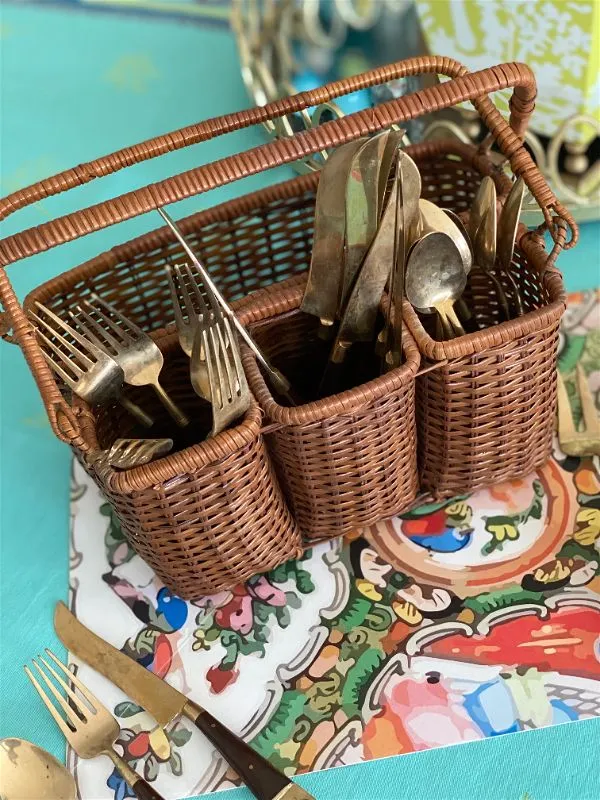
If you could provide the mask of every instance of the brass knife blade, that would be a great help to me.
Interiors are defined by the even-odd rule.
[[[72,653],[109,679],[137,703],[150,713],[161,726],[165,726],[181,713],[188,700],[184,695],[89,630],[73,615],[63,603],[57,603],[54,618],[54,626],[57,634],[63,643]]]
[[[343,279],[345,229],[346,231],[345,198],[345,189],[351,165],[355,154],[366,140],[362,138],[343,145],[332,152],[322,170],[316,195],[313,242],[313,247],[308,279],[301,305],[303,311],[319,318],[324,325],[334,325]]]
[[[346,207],[345,258],[342,292],[338,313],[342,316],[366,253],[375,236],[379,220],[379,174],[386,143],[390,132],[386,131],[373,137],[363,144],[353,158],[345,190]]]
[[[394,247],[394,229],[396,213],[396,193],[392,192],[389,199],[378,230],[355,281],[339,328],[338,339],[345,342],[369,341],[372,336],[379,305],[392,263]]]

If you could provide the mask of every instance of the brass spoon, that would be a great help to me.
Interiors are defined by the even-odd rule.
[[[50,754],[33,743],[17,738],[5,738],[0,741],[0,766],[1,788],[0,793],[3,800],[77,800],[77,790],[75,781],[71,773]]]
[[[507,321],[511,318],[511,314],[506,295],[500,282],[491,270],[495,267],[496,257],[497,228],[496,205],[496,187],[491,177],[485,176],[482,181],[473,203],[471,212],[469,230],[474,249],[476,264],[490,279],[494,285],[500,305]]]
[[[405,294],[410,303],[419,311],[427,313],[432,307],[438,313],[445,335],[449,338],[464,335],[465,332],[454,310],[454,303],[460,296],[466,285],[467,278],[464,268],[461,254],[452,237],[446,233],[438,231],[432,231],[421,238],[412,248],[407,263],[405,281]]]
[[[419,202],[419,209],[421,221],[421,230],[423,234],[435,231],[447,233],[451,237],[460,253],[463,261],[463,267],[466,274],[470,272],[473,262],[473,253],[462,224],[459,219],[459,226],[456,222],[447,212],[428,200],[422,199]]]
[[[513,286],[515,302],[517,309],[517,313],[520,317],[524,313],[524,309],[518,285],[511,273],[511,268],[519,222],[523,204],[526,187],[523,179],[519,177],[514,183],[502,209],[498,229],[497,252],[500,266]]]

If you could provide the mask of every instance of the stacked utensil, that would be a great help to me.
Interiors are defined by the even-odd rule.
[[[506,201],[497,226],[495,182],[489,177],[484,178],[474,201],[467,228],[456,214],[421,197],[421,179],[417,166],[402,148],[403,131],[385,131],[370,139],[354,141],[337,149],[323,167],[316,198],[313,249],[309,277],[300,309],[319,318],[319,338],[331,343],[318,395],[329,395],[353,378],[343,374],[343,366],[355,345],[373,341],[382,372],[398,367],[402,361],[402,301],[405,296],[421,315],[436,314],[435,338],[448,339],[465,335],[465,325],[477,324],[463,295],[470,272],[478,270],[488,277],[505,320],[523,313],[523,304],[511,267],[525,187],[521,178],[516,181]],[[375,329],[386,285],[387,289],[383,326],[375,338]],[[496,271],[504,274],[511,288],[509,300]]]

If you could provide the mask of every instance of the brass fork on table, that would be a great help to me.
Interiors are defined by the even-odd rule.
[[[581,405],[584,429],[580,431],[576,429],[564,380],[558,371],[558,436],[561,449],[566,455],[577,456],[583,456],[600,455],[600,418],[584,371],[581,365],[577,363],[576,372],[576,382]]]
[[[165,800],[159,793],[130,767],[114,748],[114,744],[120,734],[120,728],[116,719],[84,685],[50,650],[46,649],[47,655],[68,678],[79,694],[74,691],[46,659],[38,655],[39,662],[35,659],[31,662],[55,699],[54,704],[29,667],[25,665],[24,670],[70,745],[81,758],[90,759],[102,755],[108,756],[139,800]],[[56,685],[64,692],[68,700],[61,694]]]

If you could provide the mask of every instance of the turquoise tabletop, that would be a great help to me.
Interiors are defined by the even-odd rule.
[[[248,106],[239,74],[234,43],[225,23],[225,3],[213,3],[217,18],[209,23],[202,17],[206,4],[169,3],[5,3],[0,13],[0,146],[1,192],[3,196],[36,180],[131,143],[209,117]],[[29,738],[64,760],[64,742],[23,675],[22,664],[46,645],[63,654],[51,625],[55,600],[67,597],[69,511],[68,504],[70,453],[51,433],[37,390],[17,347],[0,346],[1,369],[0,692],[0,735]],[[599,721],[581,722],[305,776],[299,781],[320,800],[415,798],[518,800],[527,795],[533,800],[596,800],[600,795],[598,768]],[[2,225],[2,236],[264,141],[261,129],[239,132],[135,167],[17,213]],[[9,271],[20,298],[38,283],[131,236],[157,226],[154,216],[149,215],[22,262]],[[589,224],[582,227],[580,245],[559,261],[571,290],[598,285],[600,276],[600,224]],[[179,204],[174,212],[179,216],[292,174],[282,169]],[[167,15],[113,13],[115,5],[124,8],[134,5],[166,9]],[[233,800],[251,797],[244,788],[227,794]]]

